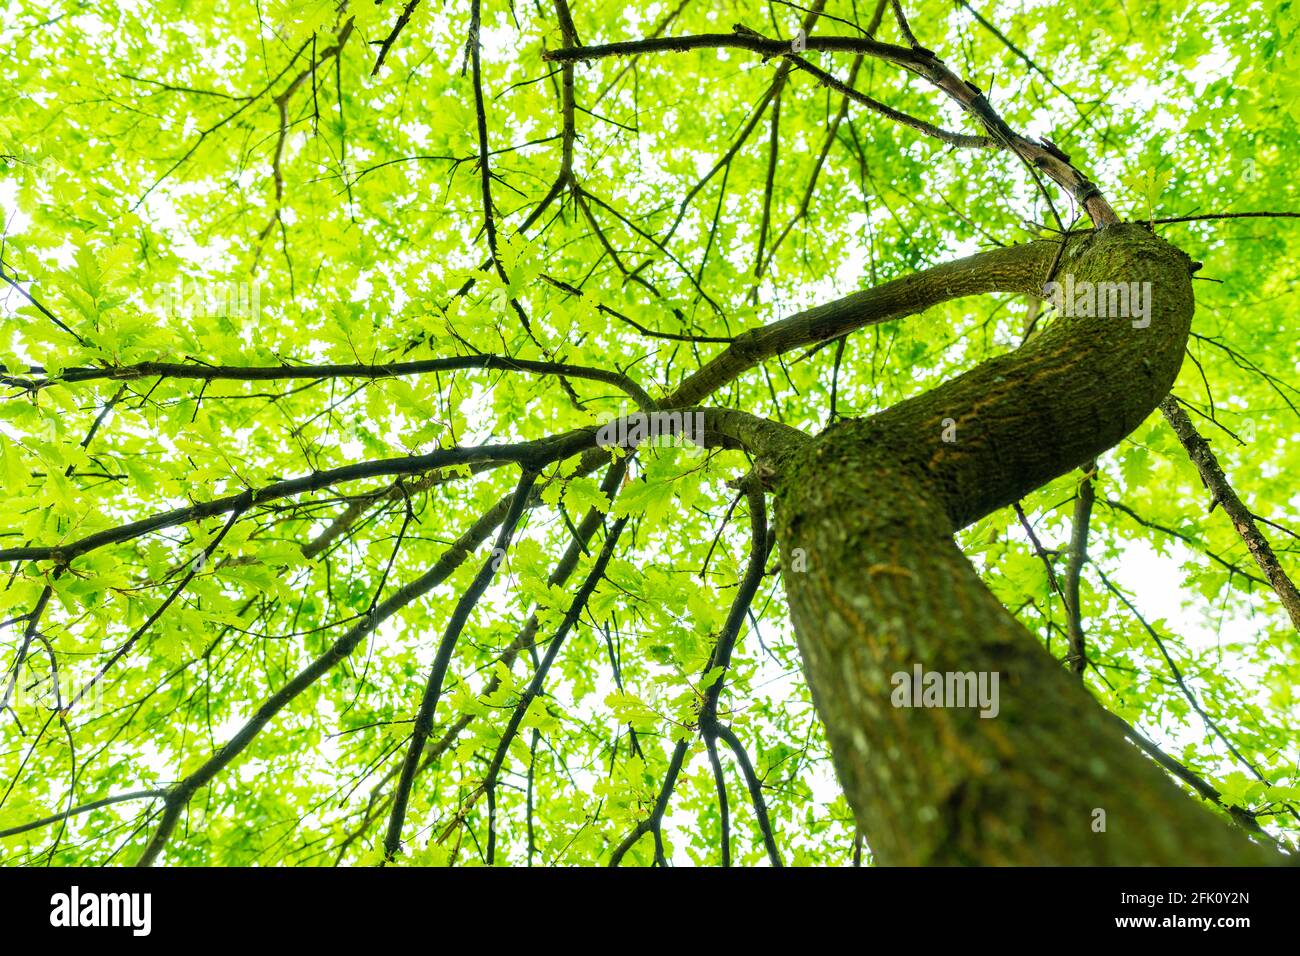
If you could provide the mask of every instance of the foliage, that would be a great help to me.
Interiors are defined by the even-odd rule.
[[[62,546],[145,517],[349,465],[479,445],[533,440],[626,415],[631,399],[609,382],[481,369],[249,381],[160,374],[60,381],[65,370],[164,362],[229,367],[384,365],[483,353],[623,371],[659,399],[748,328],[978,249],[1049,233],[1058,225],[1024,166],[1007,152],[956,150],[850,102],[781,59],[718,48],[603,59],[573,67],[576,142],[567,168],[563,69],[542,53],[570,45],[552,4],[418,3],[375,70],[380,47],[403,14],[395,3],[9,3],[1,24],[0,185],[4,207],[0,547]],[[722,817],[697,712],[722,673],[709,664],[750,556],[750,503],[732,484],[750,469],[740,450],[642,447],[610,493],[572,457],[545,465],[540,493],[456,644],[430,740],[460,728],[414,783],[401,861],[472,865],[486,858],[488,802],[481,786],[505,728],[619,516],[629,522],[505,755],[494,797],[495,863],[600,863],[652,813],[678,740],[688,749],[661,831],[667,859],[716,864]],[[0,662],[23,665],[0,730],[0,830],[116,795],[166,787],[202,765],[293,675],[442,557],[473,522],[515,488],[519,469],[489,462],[368,475],[170,525],[60,561],[9,560],[0,594]],[[906,8],[919,40],[984,89],[1012,128],[1052,139],[1096,180],[1125,219],[1293,208],[1295,187],[1284,152],[1299,134],[1297,4],[912,2]],[[1165,421],[1156,415],[1100,461],[1083,597],[1095,695],[1277,834],[1295,839],[1298,636]],[[192,797],[162,859],[175,864],[357,864],[380,860],[387,804],[440,637],[495,543],[490,533],[441,584],[401,608],[263,726],[249,747]],[[1176,389],[1287,566],[1300,544],[1296,280],[1300,236],[1292,219],[1175,222],[1155,228],[1204,264],[1190,355]],[[956,302],[763,363],[707,399],[810,431],[887,407],[1021,341],[1028,304],[1006,297]],[[832,773],[774,571],[762,578],[717,702],[755,767],[783,863],[841,864],[855,859],[855,826]],[[788,4],[679,2],[573,6],[581,44],[749,29],[791,37],[808,14]],[[142,796],[3,839],[4,863],[102,863],[137,859],[156,825],[162,800]],[[1065,611],[1014,509],[1003,510],[960,536],[998,595],[1062,657]],[[980,133],[930,86],[890,64],[841,52],[806,56],[875,99],[949,129]],[[1078,474],[1044,487],[1020,505],[1062,574]],[[769,860],[740,762],[722,746],[733,864]],[[855,34],[872,20],[872,0],[830,0],[812,33]],[[563,584],[547,580],[589,508],[610,514]],[[1221,737],[1195,711],[1150,632],[1155,630]],[[647,835],[625,861],[651,863],[656,847]],[[537,640],[508,651],[534,611]],[[1076,217],[1068,197],[1051,190],[1064,224]],[[899,26],[885,14],[877,35],[900,43]],[[48,587],[35,639],[23,638]],[[105,668],[82,702],[60,711]]]

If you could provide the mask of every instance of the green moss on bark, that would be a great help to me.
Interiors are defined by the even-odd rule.
[[[778,485],[778,538],[791,612],[813,698],[826,726],[836,768],[857,818],[879,860],[887,864],[1241,864],[1270,862],[1278,858],[1180,792],[1164,773],[1126,741],[1109,716],[990,593],[952,539],[954,531],[1107,450],[1139,424],[1166,394],[1178,371],[1194,308],[1188,257],[1137,226],[1117,226],[1073,240],[1061,257],[1056,274],[1084,282],[1151,282],[1151,323],[1143,329],[1120,317],[1061,317],[1027,345],[871,418],[843,423],[802,447],[785,464]],[[895,708],[890,677],[919,663],[927,671],[998,672],[1001,709],[994,719],[981,718],[975,708]],[[1021,269],[1024,293],[1039,293],[1055,255],[1050,244],[1031,244],[1007,266]]]

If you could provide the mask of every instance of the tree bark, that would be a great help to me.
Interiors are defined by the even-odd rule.
[[[1059,317],[1026,345],[872,417],[841,423],[773,463],[783,575],[804,667],[850,805],[878,861],[885,864],[1254,864],[1281,859],[1195,803],[1123,737],[1115,722],[988,590],[952,538],[955,531],[1101,454],[1138,426],[1166,395],[1178,372],[1193,312],[1190,259],[1136,225],[1117,225],[1059,242],[1036,242],[1008,251],[980,289],[1040,295],[1050,272],[1082,282],[1150,282],[1150,325],[1139,329],[1127,317]],[[998,673],[999,712],[986,719],[974,708],[894,707],[891,674],[912,672],[917,663],[926,671]]]

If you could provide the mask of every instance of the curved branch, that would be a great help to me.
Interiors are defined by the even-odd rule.
[[[632,413],[598,426],[587,426],[528,442],[448,448],[426,454],[362,462],[285,480],[171,511],[94,533],[65,545],[0,548],[0,561],[53,561],[63,565],[93,550],[167,528],[231,512],[242,512],[265,502],[315,491],[335,484],[369,477],[417,474],[452,465],[499,464],[514,463],[534,471],[582,452],[597,453],[592,460],[584,459],[583,468],[596,468],[610,447],[630,449],[649,439],[680,436],[707,446],[744,447],[756,454],[782,454],[808,438],[801,431],[742,411],[716,408],[661,408],[657,411]]]
[[[384,364],[363,363],[295,366],[218,366],[187,363],[149,362],[99,368],[70,368],[42,380],[0,374],[0,384],[35,390],[57,384],[101,380],[120,381],[152,377],[205,381],[261,381],[345,378],[381,379],[434,372],[474,369],[495,370],[586,379],[612,385],[627,393],[641,409],[652,407],[654,402],[642,387],[620,372],[563,363],[522,359],[492,354],[480,354]],[[32,375],[45,375],[44,367],[33,367],[29,370]]]
[[[1038,241],[1019,246],[999,248],[952,261],[889,281],[740,334],[725,350],[687,378],[664,401],[676,407],[695,404],[768,358],[799,348],[829,341],[864,327],[916,314],[936,305],[959,298],[993,292],[1042,294],[1042,278],[1060,247],[1057,242]]]
[[[428,454],[358,463],[272,483],[262,487],[157,514],[137,521],[91,534],[65,545],[20,547],[0,549],[0,561],[52,561],[63,564],[100,547],[133,539],[152,532],[227,513],[245,510],[265,502],[314,491],[339,483],[368,477],[415,474],[450,465],[488,462],[537,463],[548,456],[542,442],[523,443],[443,449]],[[575,452],[595,442],[579,440]],[[573,441],[575,432],[565,436],[555,436]]]
[[[1096,226],[1118,223],[1119,219],[1093,183],[1070,163],[1069,157],[1048,141],[1035,142],[1014,131],[994,110],[977,87],[953,73],[934,52],[918,45],[908,48],[860,37],[840,36],[809,36],[801,42],[805,50],[857,53],[890,62],[926,79],[981,123],[996,144],[1020,157],[1033,170],[1040,170],[1060,186],[1086,211]],[[661,51],[684,51],[717,48],[744,49],[767,57],[795,55],[791,41],[765,39],[738,26],[735,33],[645,39],[544,52],[543,59],[561,63]]]
[[[952,132],[893,108],[853,88],[851,84],[842,81],[796,54],[788,53],[783,58],[785,62],[793,64],[817,80],[820,84],[901,125],[955,147],[982,149],[1001,149],[1002,145],[990,137]],[[755,37],[761,34],[752,33]]]

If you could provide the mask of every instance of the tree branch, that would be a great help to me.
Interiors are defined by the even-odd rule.
[[[484,563],[473,581],[457,602],[438,647],[415,719],[414,727],[395,795],[385,842],[385,860],[393,861],[401,845],[401,834],[411,789],[419,762],[433,727],[433,719],[447,669],[459,638],[475,606],[490,584],[502,559],[507,552],[537,475],[529,470],[523,470],[497,537],[496,546]]]
[[[1295,627],[1300,631],[1300,595],[1291,579],[1282,568],[1267,539],[1259,529],[1252,514],[1233,489],[1205,438],[1198,432],[1176,399],[1170,396],[1160,404],[1161,410],[1198,471],[1203,483],[1212,495],[1210,511],[1220,504],[1255,561],[1276,593]]]
[[[267,381],[303,379],[318,380],[340,378],[382,379],[435,372],[477,369],[570,377],[610,384],[627,393],[641,409],[650,408],[655,404],[646,391],[622,372],[564,363],[523,359],[492,353],[381,364],[353,363],[323,365],[223,366],[167,362],[142,362],[129,365],[65,369],[54,376],[33,379],[0,374],[0,383],[32,391],[58,384],[103,380],[121,381],[154,377],[204,381]],[[34,366],[29,369],[31,375],[45,375],[44,367]]]
[[[1049,141],[1035,142],[1013,131],[991,106],[978,88],[957,76],[931,51],[918,45],[912,48],[897,46],[862,37],[836,36],[820,36],[804,38],[803,47],[808,50],[857,53],[890,62],[926,79],[942,91],[983,125],[996,144],[1018,155],[1032,171],[1040,170],[1064,189],[1088,214],[1096,226],[1117,223],[1119,219],[1093,183],[1071,164],[1069,158]],[[545,52],[542,58],[561,63],[651,52],[730,48],[744,49],[768,57],[794,55],[790,41],[772,40],[747,32],[742,27],[733,33],[644,39]]]

